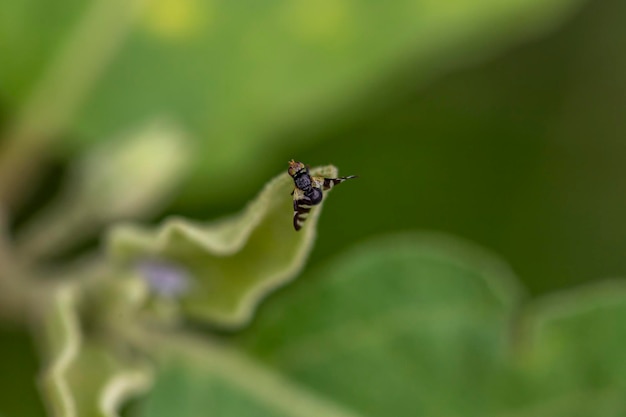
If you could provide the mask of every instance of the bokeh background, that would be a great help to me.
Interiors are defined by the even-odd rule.
[[[124,140],[124,133],[164,118],[184,132],[194,149],[187,175],[169,201],[144,220],[154,222],[170,214],[208,220],[240,210],[272,176],[285,170],[291,157],[313,165],[336,164],[343,175],[358,174],[360,179],[338,189],[325,207],[309,268],[360,241],[377,234],[407,230],[436,230],[465,238],[492,250],[509,263],[532,295],[542,294],[599,279],[626,275],[626,36],[626,4],[623,0],[555,1],[409,1],[390,4],[350,1],[299,1],[227,2],[195,0],[138,2],[64,0],[59,2],[11,1],[0,4],[0,128],[0,173],[17,167],[18,176],[3,176],[1,195],[11,216],[11,232],[16,233],[61,190],[72,161],[99,143]],[[31,340],[24,331],[4,323],[0,335],[0,417],[44,415],[33,380],[39,366]],[[71,250],[70,254],[97,245],[96,237]]]

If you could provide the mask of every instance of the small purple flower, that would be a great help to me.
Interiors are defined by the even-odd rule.
[[[138,263],[137,268],[140,274],[153,291],[163,297],[168,298],[176,298],[188,292],[190,287],[191,282],[189,273],[183,268],[175,264],[161,260],[145,260]]]

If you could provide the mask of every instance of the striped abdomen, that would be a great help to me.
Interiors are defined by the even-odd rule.
[[[320,189],[315,188],[311,188],[302,198],[298,200],[294,200],[294,219],[293,221],[295,230],[300,230],[303,224],[308,217],[313,206],[318,204],[322,201],[323,195]]]

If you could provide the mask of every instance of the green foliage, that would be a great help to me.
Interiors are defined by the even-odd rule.
[[[52,416],[65,417],[134,415],[331,417],[388,416],[615,416],[624,415],[626,286],[622,280],[528,301],[505,265],[479,249],[451,237],[410,233],[370,241],[328,262],[327,257],[364,236],[392,229],[414,230],[427,226],[456,232],[505,251],[507,260],[519,252],[506,243],[532,223],[542,234],[531,242],[542,254],[525,263],[530,268],[569,250],[584,266],[601,257],[579,244],[588,236],[622,242],[623,216],[618,196],[605,206],[592,199],[597,189],[576,176],[556,194],[552,189],[563,149],[548,151],[536,131],[559,142],[621,131],[620,59],[606,81],[614,95],[613,109],[586,105],[591,95],[578,80],[597,64],[586,55],[621,49],[593,40],[558,49],[567,58],[567,74],[542,72],[538,83],[528,81],[524,68],[536,66],[521,53],[493,73],[481,68],[467,78],[443,80],[419,100],[405,99],[406,90],[519,41],[549,31],[577,9],[582,0],[399,1],[391,5],[350,0],[235,2],[208,0],[61,0],[50,6],[27,0],[0,4],[0,106],[0,318],[32,331],[42,357],[38,386]],[[362,176],[353,186],[341,186],[341,195],[320,228],[318,205],[300,233],[292,230],[292,181],[283,171],[238,215],[205,222],[253,193],[281,161],[294,156],[307,162],[342,160],[342,169]],[[32,362],[27,369],[12,364],[4,372],[29,373],[0,380],[0,415],[12,417],[38,412],[38,405],[20,405],[32,392],[4,400],[33,379]],[[566,226],[599,207],[603,224],[582,239]],[[154,227],[135,224],[180,208],[204,220],[170,217]],[[579,133],[570,121],[588,113],[610,123]],[[271,296],[255,317],[258,304],[270,293],[305,271],[303,279]],[[25,360],[1,342],[2,363]],[[516,100],[528,92],[534,99],[521,114]],[[561,93],[547,101],[537,92],[547,85]],[[312,173],[337,177],[337,169],[331,165],[314,169]],[[533,196],[539,193],[550,215],[543,219]],[[619,189],[619,181],[598,189],[600,197]],[[41,178],[52,159],[60,166],[47,178]],[[601,151],[608,155],[622,155],[619,143]],[[484,191],[490,187],[509,191],[495,198]],[[102,251],[91,240],[102,232],[105,237]],[[452,173],[461,172],[465,183],[451,184]],[[573,155],[587,152],[576,146],[566,148]],[[569,210],[561,217],[554,200]],[[559,243],[555,229],[569,238]],[[550,129],[540,121],[558,120]],[[544,278],[525,272],[525,280]],[[617,0],[610,10],[625,10]],[[130,397],[137,402],[123,411]]]
[[[94,279],[84,278],[82,284],[63,284],[54,290],[50,304],[41,314],[45,319],[40,332],[42,348],[48,358],[42,386],[55,416],[116,416],[120,402],[128,396],[145,390],[150,382],[150,367],[133,356],[124,339],[135,333],[150,306],[147,299],[148,291],[154,290],[156,303],[163,302],[158,291],[160,283],[141,276],[143,270],[133,271],[143,260],[176,263],[190,272],[190,277],[172,277],[189,280],[193,291],[181,295],[182,313],[225,326],[239,326],[251,317],[254,307],[267,292],[293,278],[302,267],[314,241],[316,224],[321,208],[316,208],[299,234],[292,229],[292,179],[285,173],[271,181],[254,201],[239,215],[206,226],[179,219],[168,220],[154,232],[130,226],[120,226],[112,232],[109,241],[109,250],[115,263],[122,264],[120,269],[98,274]],[[329,166],[311,169],[312,174],[337,177],[336,167]],[[119,275],[113,280],[110,275]],[[124,267],[132,269],[123,272]]]
[[[185,174],[191,152],[189,143],[178,129],[162,121],[152,123],[130,132],[115,140],[95,146],[70,165],[69,175],[59,196],[41,211],[19,233],[16,244],[22,256],[32,259],[44,258],[62,251],[73,244],[98,233],[111,222],[143,217],[159,211],[171,196]]]
[[[626,2],[619,0],[599,0],[588,3],[584,9],[552,35],[519,45],[478,65],[468,65],[442,77],[423,88],[405,88],[405,93],[385,106],[347,120],[340,119],[320,132],[311,132],[311,145],[298,151],[306,161],[340,160],[342,170],[356,172],[367,180],[339,194],[320,227],[320,237],[313,256],[323,259],[352,245],[354,241],[392,230],[421,229],[442,231],[468,239],[495,250],[512,265],[532,294],[539,294],[594,280],[626,274],[626,260],[621,251],[626,233],[626,193],[626,176],[619,175],[626,163],[626,125],[621,114],[626,105],[626,57],[621,46],[626,40]],[[351,209],[353,200],[360,198],[367,183],[368,206],[345,218],[339,214]]]
[[[239,215],[207,224],[201,224],[178,218],[169,219],[154,230],[147,230],[131,225],[116,227],[109,236],[108,243],[109,251],[113,260],[131,266],[147,262],[164,262],[182,267],[190,276],[190,290],[179,299],[184,313],[192,318],[205,320],[213,324],[230,327],[242,325],[250,319],[256,305],[268,292],[290,280],[301,270],[314,241],[317,221],[323,203],[314,210],[301,231],[295,232],[293,226],[293,199],[290,194],[293,189],[293,180],[284,172],[267,184],[255,200]],[[332,166],[313,168],[310,173],[335,178],[338,170]]]
[[[623,345],[626,340],[626,283],[620,281],[556,295],[526,303],[507,267],[482,250],[450,238],[409,234],[388,237],[363,244],[305,277],[299,286],[283,291],[262,308],[251,327],[225,340],[220,348],[194,340],[178,348],[166,344],[178,358],[160,376],[142,414],[147,417],[167,416],[176,408],[187,415],[252,416],[487,416],[618,416],[626,412],[624,403],[626,362]]]
[[[235,3],[210,0],[154,0],[149,2],[94,0],[86,8],[67,1],[59,5],[61,11],[71,10],[72,22],[54,30],[47,50],[59,50],[55,64],[25,61],[7,68],[7,79],[17,78],[24,72],[44,73],[39,84],[33,81],[19,97],[26,110],[22,123],[41,135],[71,130],[83,145],[106,139],[141,121],[165,114],[184,125],[202,150],[194,155],[193,174],[181,198],[196,203],[232,193],[232,187],[243,187],[248,177],[239,167],[253,163],[267,174],[273,166],[257,157],[261,153],[304,144],[304,138],[277,136],[286,129],[319,120],[353,105],[360,95],[411,61],[411,83],[424,82],[469,54],[483,54],[526,36],[549,29],[579,6],[580,0],[453,1],[442,2],[405,0],[388,7],[373,1],[324,0],[313,3],[276,1]],[[7,8],[7,19],[24,17],[28,21],[40,18],[38,9]],[[9,39],[20,39],[22,32],[16,29]],[[223,187],[222,176],[230,177],[230,187]],[[33,42],[32,48],[37,51],[43,47]]]
[[[115,334],[106,331],[112,323],[104,323],[103,319],[132,321],[142,297],[140,289],[132,280],[114,284],[97,282],[86,289],[77,286],[65,285],[55,290],[49,308],[44,311],[45,317],[41,330],[41,344],[47,358],[47,366],[42,378],[42,389],[53,416],[76,417],[115,417],[122,402],[129,396],[145,391],[151,383],[151,369],[113,338]]]

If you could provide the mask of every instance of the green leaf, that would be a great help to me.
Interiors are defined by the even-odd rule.
[[[167,415],[160,407],[183,403],[190,416],[202,408],[204,415],[235,416],[422,416],[569,417],[618,416],[626,413],[626,354],[623,348],[626,338],[626,282],[616,281],[531,301],[522,306],[524,296],[508,267],[484,251],[466,243],[438,235],[401,235],[381,239],[359,246],[266,302],[249,329],[220,343],[159,337],[154,338],[178,358],[163,372],[147,401],[143,416],[158,417]],[[185,392],[184,400],[174,397]]]
[[[141,274],[142,265],[149,264],[149,270],[157,269],[156,275],[166,275],[165,280],[189,280],[190,291],[180,297],[180,305],[186,315],[222,326],[238,326],[248,321],[256,305],[268,292],[292,279],[301,269],[314,242],[316,226],[321,207],[316,207],[302,229],[297,233],[293,227],[293,201],[290,193],[293,189],[293,180],[285,172],[268,183],[254,201],[241,213],[235,216],[214,222],[205,224],[172,217],[155,229],[148,229],[130,225],[117,226],[108,237],[108,248],[113,260],[129,266],[138,266]],[[311,174],[332,177],[337,177],[337,170],[332,165],[313,169]]]
[[[118,417],[118,411],[123,402],[129,397],[145,391],[151,383],[152,375],[150,366],[134,356],[132,352],[114,340],[103,325],[107,320],[132,321],[131,317],[142,299],[141,288],[136,281],[127,280],[89,288],[72,285],[63,285],[55,290],[50,306],[44,313],[44,319],[39,332],[41,349],[46,359],[46,367],[41,379],[41,388],[52,415],[60,417]]]

